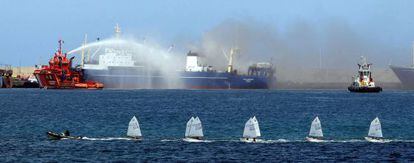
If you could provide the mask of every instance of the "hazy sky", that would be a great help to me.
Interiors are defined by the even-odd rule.
[[[353,31],[369,39],[378,41],[394,49],[399,50],[399,53],[385,55],[380,58],[392,58],[393,64],[409,64],[411,44],[414,39],[414,0],[348,0],[344,1],[320,0],[289,0],[283,1],[271,0],[265,1],[221,0],[150,0],[146,1],[134,0],[127,1],[119,0],[43,0],[39,1],[33,0],[0,0],[0,11],[0,63],[16,65],[33,65],[41,61],[44,65],[48,58],[55,50],[57,46],[57,40],[61,38],[65,40],[65,50],[77,48],[81,43],[86,32],[91,40],[99,37],[104,38],[112,35],[114,24],[119,23],[123,31],[138,38],[143,37],[150,37],[154,38],[166,46],[180,39],[199,40],[204,33],[227,19],[249,19],[276,27],[278,31],[284,31],[293,23],[299,20],[304,21],[316,27],[328,20],[340,20],[346,22]],[[389,61],[383,60],[382,66]]]

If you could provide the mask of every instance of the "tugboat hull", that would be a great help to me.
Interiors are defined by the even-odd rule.
[[[361,87],[349,86],[348,89],[350,92],[363,93],[377,93],[382,91],[382,88],[380,87]]]

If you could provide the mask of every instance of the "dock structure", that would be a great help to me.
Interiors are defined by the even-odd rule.
[[[0,88],[11,88],[12,86],[12,79],[13,71],[11,65],[1,64],[0,65]]]

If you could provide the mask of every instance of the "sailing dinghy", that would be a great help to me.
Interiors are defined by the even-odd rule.
[[[127,137],[138,140],[141,140],[142,138],[142,136],[138,120],[137,119],[134,115],[133,118],[130,120],[127,132]]]
[[[203,133],[202,124],[199,118],[200,117],[193,118],[195,117],[191,117],[187,123],[186,128],[185,137],[183,140],[187,142],[203,142],[203,137],[204,137]]]
[[[371,122],[369,130],[368,135],[365,139],[370,142],[374,142],[379,143],[389,142],[390,141],[383,138],[383,137],[381,125],[380,121],[378,117],[377,117]]]
[[[309,134],[306,138],[307,141],[312,142],[323,142],[323,134],[320,120],[319,120],[318,116],[312,121],[311,126],[309,133]]]
[[[256,142],[261,141],[261,140],[257,138],[261,136],[259,125],[257,120],[255,116],[251,118],[249,118],[249,119],[245,124],[243,135],[243,138],[240,139],[241,141],[250,143],[251,142]]]

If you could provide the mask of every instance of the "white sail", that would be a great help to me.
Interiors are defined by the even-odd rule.
[[[199,118],[199,117],[194,118],[193,116],[187,123],[187,125],[185,137],[203,137],[202,123],[201,122]]]
[[[255,137],[255,131],[253,121],[252,123],[252,118],[249,118],[249,119],[245,124],[243,135],[244,138],[251,138]]]
[[[190,130],[193,122],[194,121],[194,117],[191,117],[187,123],[186,126],[185,137],[189,137]]]
[[[311,126],[309,133],[309,136],[312,137],[323,137],[322,126],[321,128],[321,123],[318,117],[317,117],[312,121]]]
[[[134,115],[133,118],[130,120],[127,133],[127,136],[132,137],[140,137],[142,136],[139,124],[137,119]]]
[[[379,120],[377,116],[371,123],[370,126],[368,135],[369,137],[382,138],[383,136],[381,126],[380,120]]]
[[[192,131],[191,134],[192,136],[197,137],[203,137],[203,133],[202,124],[199,118],[200,117],[196,117],[194,121],[193,126],[194,130],[190,130]]]
[[[257,136],[258,137],[262,136],[261,135],[258,121],[255,116],[252,118],[252,122],[253,121],[255,128],[255,132]]]
[[[252,117],[254,118],[250,118],[245,124],[244,132],[243,133],[243,137],[246,138],[256,138],[261,136],[259,125],[257,120],[256,117]]]

